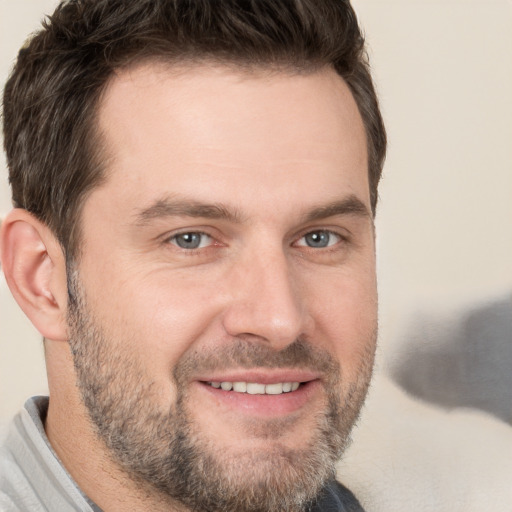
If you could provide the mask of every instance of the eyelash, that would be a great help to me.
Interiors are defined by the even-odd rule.
[[[314,250],[324,249],[327,250],[331,250],[341,242],[346,241],[346,237],[344,237],[339,233],[335,231],[327,229],[319,229],[315,230],[312,230],[305,233],[294,243],[300,247],[305,247]],[[316,247],[306,244],[308,243],[300,244],[298,242],[312,235],[329,235],[328,245],[321,247]],[[333,243],[331,243],[332,236],[338,239]]]
[[[166,242],[170,243],[174,245],[179,249],[187,253],[194,253],[200,250],[209,248],[211,245],[215,245],[215,240],[212,236],[205,232],[201,231],[185,231],[178,233],[174,234],[166,239]],[[206,237],[214,242],[202,247],[201,246],[192,248],[187,248],[179,246],[176,241],[178,237],[182,237],[186,235],[198,235],[202,237]]]
[[[310,230],[301,235],[292,245],[305,248],[310,250],[317,251],[321,249],[325,251],[333,251],[338,244],[348,242],[348,237],[336,231],[328,229],[316,229],[314,230]],[[209,234],[203,231],[184,231],[182,232],[173,234],[165,239],[165,242],[173,245],[186,254],[192,255],[216,245],[222,245],[216,241],[215,238]],[[203,247],[201,247],[202,239],[199,246],[190,248],[182,247],[176,242],[177,238],[187,235],[198,235],[202,237],[206,237],[212,241]],[[335,242],[331,244],[331,240],[328,241],[328,245],[321,247],[316,247],[306,244],[308,243],[300,244],[298,242],[304,239],[309,235],[313,235],[316,234],[327,234],[331,239],[334,235],[337,239]]]

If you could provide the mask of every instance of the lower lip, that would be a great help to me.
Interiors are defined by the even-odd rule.
[[[205,392],[218,403],[218,405],[250,415],[264,417],[277,417],[291,414],[301,409],[317,397],[320,391],[321,385],[317,379],[300,385],[298,389],[294,391],[277,395],[254,395],[219,389],[215,388],[204,382],[198,382],[201,388]]]

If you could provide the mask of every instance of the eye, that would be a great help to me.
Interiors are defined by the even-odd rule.
[[[173,236],[169,239],[170,243],[175,245],[182,249],[188,249],[190,250],[203,248],[208,246],[212,244],[212,238],[208,235],[204,233],[200,232],[185,232]]]
[[[323,230],[313,231],[301,237],[297,243],[298,246],[305,246],[313,248],[324,248],[332,246],[339,242],[341,240],[341,236],[331,231]]]

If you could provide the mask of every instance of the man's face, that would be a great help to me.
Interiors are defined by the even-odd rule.
[[[305,75],[235,71],[213,66],[177,69],[149,64],[120,73],[110,84],[100,106],[99,125],[108,153],[107,180],[87,197],[82,214],[83,251],[69,282],[77,303],[70,308],[71,340],[81,391],[93,421],[114,460],[136,481],[145,482],[192,507],[228,510],[293,510],[315,495],[329,477],[364,398],[371,371],[376,335],[376,289],[373,225],[370,211],[365,134],[357,107],[345,83],[331,69]]]

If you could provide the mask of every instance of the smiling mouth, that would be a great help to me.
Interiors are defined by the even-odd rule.
[[[231,391],[236,393],[240,393],[254,395],[278,395],[295,391],[300,387],[301,383],[297,382],[289,382],[266,384],[254,382],[230,382],[226,381],[222,382],[217,382],[213,381],[204,383],[216,389],[221,389],[225,391]]]

